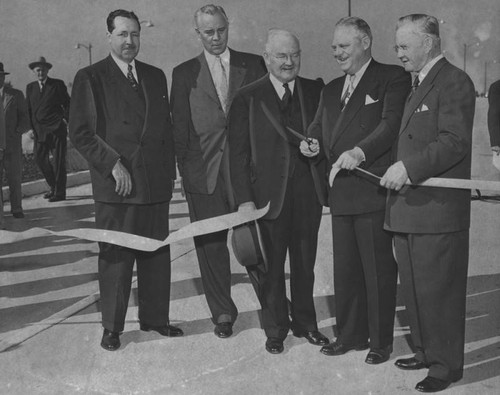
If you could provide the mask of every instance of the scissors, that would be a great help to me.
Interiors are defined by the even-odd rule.
[[[308,147],[311,152],[313,152],[310,147],[313,143],[313,139],[309,137],[307,137],[301,134],[290,127],[286,126],[287,130],[293,134],[293,135],[307,143],[309,147]]]

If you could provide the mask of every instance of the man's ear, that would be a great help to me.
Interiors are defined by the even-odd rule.
[[[363,49],[364,48],[365,50],[369,48],[371,44],[371,42],[370,38],[366,35],[362,38]]]

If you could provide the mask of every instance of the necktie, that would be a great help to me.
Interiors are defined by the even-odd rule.
[[[40,84],[40,93],[43,93],[45,85],[44,81],[43,83],[42,81]]]
[[[354,89],[353,83],[354,83],[355,76],[353,75],[348,75],[349,81],[349,83],[345,92],[341,99],[341,111],[343,111],[343,110],[347,104]]]
[[[128,69],[127,78],[129,81],[133,89],[136,91],[138,90],[138,84],[132,72],[132,68],[133,69],[131,64],[128,64]]]
[[[407,101],[409,101],[417,89],[420,83],[418,75],[416,75],[413,81],[412,85],[411,90],[408,96]]]
[[[283,108],[287,108],[289,105],[291,100],[292,94],[290,89],[288,83],[284,83],[283,86],[285,90],[285,92],[282,98],[281,97],[282,106]]]
[[[221,58],[220,56],[216,56],[216,60],[215,65],[217,69],[217,79],[216,77],[217,85],[217,90],[220,101],[224,111],[225,113],[227,109],[228,81],[227,78],[227,73]]]

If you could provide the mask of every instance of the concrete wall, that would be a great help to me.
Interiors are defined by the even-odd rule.
[[[132,9],[143,19],[152,19],[155,26],[151,28],[143,26],[140,59],[161,67],[170,80],[172,68],[179,63],[199,53],[200,45],[192,26],[192,15],[199,6],[206,4],[205,0],[0,0],[0,60],[12,74],[6,78],[21,90],[34,78],[26,64],[43,54],[54,66],[50,74],[70,84],[78,68],[88,65],[88,52],[83,48],[75,50],[75,43],[92,44],[93,62],[101,59],[108,54],[108,45],[105,34],[105,18],[110,11],[119,8]],[[429,13],[446,20],[442,26],[443,46],[449,59],[458,66],[463,66],[463,44],[481,41],[481,47],[469,47],[468,52],[467,70],[471,75],[479,92],[484,89],[484,61],[500,59],[500,24],[496,23],[500,15],[500,1],[493,0],[352,0],[352,14],[365,18],[374,31],[374,54],[377,59],[384,62],[398,63],[392,48],[395,22],[399,16],[415,12]],[[339,18],[347,15],[347,0],[222,0],[216,3],[223,5],[231,20],[230,45],[236,49],[260,53],[269,27],[280,27],[294,30],[301,40],[303,55],[301,75],[313,78],[322,77],[326,82],[341,74],[333,59],[330,48],[333,25]],[[492,81],[500,78],[500,64],[489,63],[487,80]]]

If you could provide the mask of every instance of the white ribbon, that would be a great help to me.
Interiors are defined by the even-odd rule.
[[[48,235],[64,236],[71,237],[98,242],[104,242],[143,251],[154,251],[162,247],[181,240],[219,231],[232,228],[247,222],[256,220],[262,217],[268,212],[270,204],[268,203],[265,207],[256,210],[237,212],[193,222],[183,227],[172,233],[163,241],[117,231],[88,228],[88,229],[81,228],[64,231],[53,231],[43,228],[34,228],[21,232],[16,232],[0,230],[0,244],[6,244]]]

